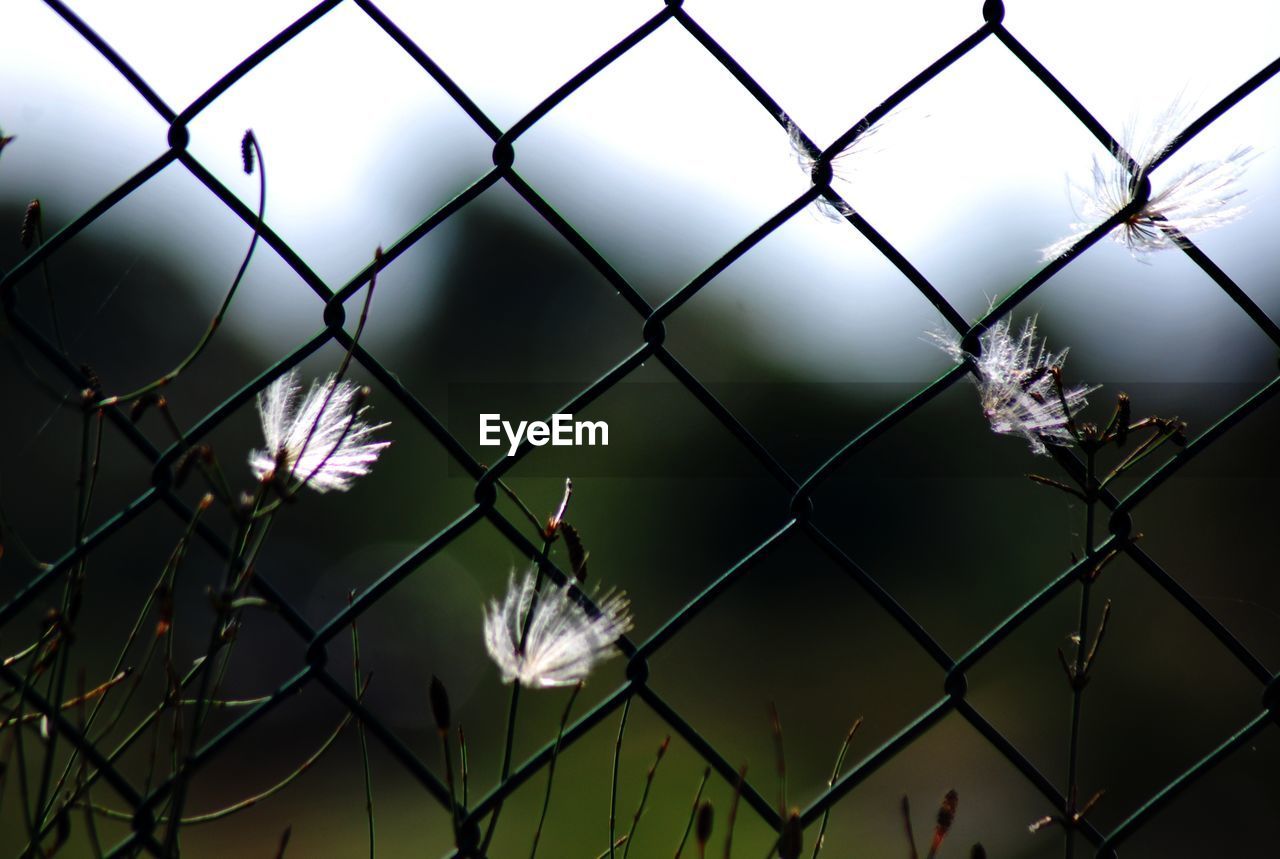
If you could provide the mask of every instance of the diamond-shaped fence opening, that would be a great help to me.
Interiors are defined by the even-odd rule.
[[[26,213],[21,245],[1,250],[6,393],[0,703],[0,847],[32,855],[179,855],[263,855],[442,852],[459,859],[523,854],[549,801],[545,855],[667,855],[698,816],[693,789],[715,807],[713,852],[739,816],[738,849],[793,856],[796,826],[815,855],[829,823],[830,852],[885,851],[911,793],[918,839],[937,847],[932,804],[949,786],[961,789],[956,853],[981,838],[994,855],[1125,855],[1192,842],[1200,853],[1268,850],[1271,831],[1239,816],[1275,800],[1277,784],[1245,759],[1273,751],[1280,681],[1257,655],[1275,643],[1239,606],[1274,617],[1263,575],[1269,535],[1242,537],[1196,482],[1239,476],[1213,491],[1265,509],[1277,327],[1265,253],[1185,237],[1161,190],[1206,139],[1273,87],[1280,65],[1251,35],[1195,113],[1180,118],[1153,164],[1131,164],[1110,93],[1142,87],[1122,78],[1155,44],[1068,45],[988,0],[957,28],[954,11],[845,99],[821,71],[859,44],[924,29],[894,14],[861,18],[853,35],[790,16],[749,45],[753,11],[675,1],[606,14],[584,4],[525,19],[331,1],[241,31],[231,63],[206,46],[179,71],[173,57],[192,32],[123,32],[57,0],[31,1],[18,29],[53,62],[83,54],[96,77],[74,88],[81,129],[48,119],[8,64],[0,160],[6,212],[43,193],[46,205]],[[560,583],[580,564],[567,529],[543,536],[565,470],[578,478],[569,516],[588,548],[589,580],[630,588],[641,620],[584,694],[502,690],[481,657],[481,604],[527,568]],[[262,392],[294,367],[323,374],[340,365],[400,435],[378,474],[349,495],[301,496],[244,461]],[[1117,390],[1095,392],[1091,419],[1032,461],[1018,441],[952,428],[978,379],[994,421],[1010,399],[1054,413],[1041,371],[993,393],[979,354],[999,329],[1037,311],[1080,337],[1064,385],[1083,367],[1130,377],[1133,412],[1106,423]],[[598,455],[473,443],[484,385],[504,407],[610,417],[617,444]],[[1044,190],[1066,172],[1082,182],[1088,154],[1126,166],[1114,209],[1059,254],[1039,255],[1068,209]],[[969,353],[956,367],[937,355],[895,368],[875,341],[899,337],[908,312]],[[1097,449],[1133,420],[1138,463],[1120,473]],[[891,382],[855,404],[823,409],[823,384]],[[1125,233],[1170,249],[1143,269],[1108,238]],[[828,243],[857,243],[857,260],[795,258]],[[441,732],[432,674],[452,690],[454,722]],[[867,142],[885,149],[860,177],[841,163]],[[868,720],[828,779],[843,724]],[[1181,59],[1152,53],[1140,68],[1164,82]],[[813,70],[775,58],[801,40],[817,55]],[[92,97],[127,92],[128,113],[108,117]],[[1256,565],[1213,593],[1213,565]],[[773,734],[766,700],[796,732]],[[231,137],[255,123],[239,164]],[[1202,38],[1221,43],[1223,15]]]

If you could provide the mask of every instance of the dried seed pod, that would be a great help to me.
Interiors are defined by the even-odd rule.
[[[252,174],[254,169],[254,148],[256,141],[252,130],[246,130],[241,142],[241,150],[244,172],[247,174]]]
[[[443,734],[449,732],[451,725],[451,710],[448,695],[443,683],[433,674],[429,694],[432,713],[439,731]]]
[[[560,531],[563,536],[569,557],[570,569],[580,585],[585,583],[587,574],[587,562],[589,554],[584,548],[579,533],[568,521],[561,521],[560,526]]]
[[[712,834],[714,813],[711,801],[706,800],[701,805],[698,811],[695,827],[695,836],[700,849],[704,849]]]
[[[1117,413],[1115,438],[1117,445],[1123,446],[1126,442],[1131,418],[1131,405],[1129,396],[1122,392],[1117,396]]]
[[[958,804],[958,793],[954,790],[950,790],[943,799],[937,815],[935,830],[931,846],[930,855],[935,854],[940,847],[954,822]]]
[[[31,200],[26,207],[20,230],[20,242],[24,249],[30,249],[34,243],[37,229],[41,219],[41,201],[37,198]]]

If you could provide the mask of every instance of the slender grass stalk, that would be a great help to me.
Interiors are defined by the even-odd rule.
[[[245,152],[251,148],[256,157],[259,182],[259,196],[257,215],[248,249],[221,305],[203,334],[194,347],[182,361],[167,373],[142,387],[125,394],[107,397],[95,404],[100,408],[136,400],[169,384],[181,375],[204,351],[221,325],[243,280],[260,238],[257,226],[264,219],[266,196],[266,172],[262,151],[252,132],[247,132],[241,144]],[[246,158],[246,173],[251,169],[251,162]]]
[[[64,697],[73,639],[72,630],[78,616],[88,564],[87,555],[82,555],[69,572],[57,621],[59,631],[53,669],[50,673],[46,699],[52,702],[61,701]],[[81,460],[74,523],[75,546],[83,547],[92,500],[101,461],[104,415],[100,409],[85,409],[82,420]],[[52,732],[47,740],[38,788],[33,820],[35,829],[40,830],[57,803],[57,793],[51,790],[60,732]]]
[[[464,809],[469,806],[469,764],[467,746],[463,727],[460,722],[457,731],[459,746],[459,756],[461,779],[461,802]]]
[[[787,808],[787,779],[783,733],[779,714],[775,704],[771,702],[770,709],[771,729],[775,747],[776,768],[779,781],[779,815],[782,820],[786,820]]]
[[[376,859],[376,820],[373,795],[371,767],[366,733],[363,719],[356,719],[356,729],[360,747],[365,793],[365,800],[370,859]],[[357,689],[361,688],[362,678],[360,642],[357,623],[354,617],[351,624],[351,630],[353,657],[353,683]],[[354,601],[355,589],[348,592],[348,605]]]
[[[0,661],[0,666],[7,668],[18,663],[36,653],[42,642],[39,639],[21,650],[7,657]],[[14,694],[12,690],[5,695]]]
[[[1079,736],[1082,712],[1086,655],[1084,639],[1088,632],[1091,589],[1094,581],[1092,577],[1086,577],[1081,583],[1077,633],[1078,639],[1075,653],[1068,751],[1068,772],[1064,818],[1065,839],[1064,844],[1064,859],[1073,859],[1075,842],[1075,817],[1077,809]],[[1092,446],[1085,448],[1086,468],[1084,491],[1086,496],[1085,519],[1085,551],[1087,556],[1092,556],[1094,549],[1094,512],[1099,490],[1095,485],[1096,449]]]
[[[705,768],[694,797],[690,815],[685,829],[674,855],[674,859],[679,859],[691,833],[700,808],[700,802],[702,794],[711,772],[710,766]]]
[[[339,384],[345,377],[353,357],[354,352],[363,334],[377,282],[377,275],[381,265],[382,247],[375,249],[375,266],[366,289],[361,311],[350,346],[345,352],[321,405],[302,445],[294,459],[296,463],[301,463],[317,432],[322,418],[329,408]],[[304,478],[298,479],[282,494],[281,502],[296,496],[307,483],[326,466],[329,460],[340,447],[358,418],[359,409],[354,409],[343,432],[330,449]],[[273,512],[276,507],[272,506],[266,512]]]
[[[841,772],[853,739],[863,722],[863,717],[858,717],[853,723],[846,735],[839,749],[832,772],[827,785],[828,791],[833,787]],[[831,811],[829,805],[823,814],[811,857],[817,859],[822,848]]]
[[[175,693],[167,697],[136,725],[131,730],[106,757],[107,766],[114,765],[127,751],[153,727],[158,728],[161,718],[169,709],[172,702],[178,700],[178,693],[196,680],[200,675],[204,667],[204,661],[199,661],[188,670],[186,674],[180,677],[173,676],[171,681]],[[94,769],[85,780],[84,788],[88,788],[101,777],[102,771]],[[65,800],[66,804],[73,804],[82,796],[83,788],[69,793]],[[142,794],[150,791],[150,773],[154,768],[154,762],[148,767],[148,775]],[[41,833],[42,837],[49,832],[51,825],[46,823],[46,827]]]
[[[85,822],[85,830],[94,859],[102,859],[103,852],[97,829],[96,822],[91,811],[86,809],[84,814]],[[79,692],[78,701],[79,729],[82,736],[86,736],[87,722],[86,707],[90,693],[85,690],[85,676],[83,670],[79,674]],[[85,774],[86,764],[82,757],[80,764],[77,780],[82,781]],[[86,790],[86,802],[91,800]]]
[[[512,692],[510,698],[499,784],[505,783],[510,774],[512,761],[515,729],[522,685],[517,679],[513,684]],[[525,618],[518,647],[522,653],[525,648],[530,626],[537,606],[538,595],[542,587],[545,576],[542,563],[547,559],[551,544],[555,537],[554,532],[546,532],[544,538],[537,566],[537,575],[530,605]],[[486,831],[480,845],[480,853],[486,854],[496,830],[497,823],[504,804],[505,796],[499,798],[490,816]]]
[[[442,758],[445,766],[445,779],[450,797],[450,814],[455,846],[461,845],[461,814],[465,813],[460,807],[458,802],[452,760],[452,752],[449,741],[450,731],[446,728],[438,731],[441,747]]]
[[[39,806],[33,806],[31,799],[30,770],[27,759],[25,742],[21,734],[22,718],[25,713],[27,697],[33,688],[38,672],[45,670],[52,650],[59,645],[61,632],[59,624],[56,620],[47,627],[42,637],[43,652],[28,664],[18,698],[16,715],[12,721],[18,772],[19,794],[22,805],[22,819],[28,835],[28,852],[41,850],[42,832],[40,822],[36,816]]]
[[[124,645],[116,658],[111,672],[114,677],[124,670],[126,660],[162,588],[166,588],[171,593],[178,568],[185,559],[190,540],[200,516],[211,506],[203,500],[196,507],[188,521],[183,534],[167,560],[155,585],[149,593],[131,628]],[[146,675],[157,648],[158,636],[153,636],[150,640],[140,668],[134,674],[134,680],[124,697],[105,727],[92,741],[95,746],[101,743],[116,727],[126,711]],[[54,793],[60,795],[79,757],[79,749],[74,749],[56,785]],[[107,700],[105,692],[94,704],[86,719],[84,736],[89,737],[89,731],[95,723]]]
[[[918,859],[918,852],[914,837],[910,811],[910,805],[908,797],[904,795],[901,801],[901,813],[903,820],[904,829],[909,849],[909,859]]]
[[[648,771],[644,788],[629,830],[627,834],[627,842],[622,859],[627,859],[631,847],[634,842],[636,830],[645,809],[657,769],[666,753],[670,743],[670,736],[667,736],[660,745],[657,751],[655,759]]]
[[[64,357],[68,356],[60,324],[56,300],[48,267],[48,258],[47,254],[40,262],[41,279],[46,295],[51,326],[56,347]],[[24,222],[24,238],[26,238],[25,229],[29,228],[36,245],[43,245],[46,237],[43,222],[43,207],[37,197],[27,206],[27,218]]]
[[[598,855],[595,859],[608,859],[612,856],[615,849],[621,847],[626,843],[627,839],[624,834],[615,841],[611,843],[610,847]]]
[[[353,714],[347,712],[334,730],[312,754],[280,781],[265,790],[213,811],[177,819],[177,823],[184,826],[213,823],[255,806],[279,793],[295,782],[318,762],[337,741],[346,727],[354,718]],[[132,821],[135,816],[131,813],[89,803],[87,799],[77,801],[91,808],[94,813],[105,818],[123,821]],[[168,825],[171,831],[179,828],[174,826],[175,818],[160,818],[156,823]],[[368,687],[368,679],[357,697],[361,698]]]
[[[69,710],[83,707],[89,702],[104,696],[109,689],[117,685],[129,676],[131,672],[126,670],[120,672],[113,677],[91,690],[82,692],[58,706],[58,710]],[[45,718],[43,713],[34,712],[19,715],[0,723],[0,729],[8,728],[15,724],[29,724],[36,723]]]
[[[528,506],[503,479],[498,479],[497,483],[500,489],[515,503],[517,507],[531,524],[535,532],[540,537],[544,537],[544,526]]]
[[[530,855],[530,859],[535,859],[539,843],[548,811],[551,797],[556,765],[562,739],[575,701],[584,684],[580,681],[574,687],[562,715],[548,767],[547,784],[539,820],[533,836]]]
[[[724,859],[731,859],[732,839],[741,795],[745,785],[745,778],[748,767],[744,764],[739,770],[738,778],[736,782],[729,809],[727,820],[727,829],[724,850]]]
[[[227,607],[222,596],[230,591],[234,583],[243,578],[239,570],[252,568],[253,558],[245,556],[254,534],[256,521],[254,515],[263,503],[268,486],[267,482],[260,482],[250,506],[250,514],[242,518],[224,576],[224,583],[205,653],[200,663],[200,685],[193,711],[189,736],[185,739],[187,759],[193,756],[197,748],[207,709],[204,702],[216,696],[211,688],[214,672],[208,669],[221,648],[224,657],[229,657],[231,643],[223,641],[223,635],[236,614]],[[167,803],[170,809],[164,843],[165,852],[172,854],[177,853],[178,836],[189,778],[189,774],[182,770]],[[174,708],[174,721],[172,765],[176,774],[182,769],[178,759],[178,749],[183,739],[180,734],[182,708]],[[222,665],[227,666],[227,658],[223,658]],[[263,528],[269,527],[269,518]]]
[[[0,748],[0,812],[2,812],[8,779],[17,733],[15,732],[4,735]]]
[[[292,828],[292,824],[286,826],[281,835],[276,852],[273,859],[284,859],[287,848],[291,838]]]
[[[617,794],[621,752],[631,705],[633,699],[628,697],[624,704],[620,718],[619,727],[615,743],[612,768],[609,819],[609,859],[614,859]]]
[[[1100,488],[1106,487],[1110,482],[1124,473],[1160,448],[1166,442],[1174,437],[1176,431],[1163,429],[1146,439],[1107,475],[1100,483]]]

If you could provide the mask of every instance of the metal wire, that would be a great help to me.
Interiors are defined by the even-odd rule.
[[[966,698],[966,673],[1058,595],[1075,585],[1108,550],[1126,554],[1196,620],[1258,681],[1259,711],[1205,756],[1159,790],[1110,832],[1099,831],[1086,818],[1076,826],[1100,857],[1110,857],[1159,810],[1274,721],[1280,712],[1280,679],[1151,557],[1131,542],[1131,512],[1170,478],[1280,392],[1280,376],[1269,382],[1121,498],[1102,489],[1098,500],[1109,512],[1108,535],[1079,562],[1063,571],[964,653],[953,657],[914,617],[813,522],[814,494],[825,482],[918,410],[962,379],[967,368],[957,366],[882,416],[810,474],[794,475],[664,345],[666,321],[728,266],[820,197],[840,205],[845,217],[936,309],[968,345],[1132,213],[1128,207],[1086,235],[1067,253],[1049,263],[971,326],[913,264],[831,188],[831,161],[860,134],[982,43],[995,41],[1027,68],[1103,146],[1119,153],[1118,142],[1004,24],[1000,0],[984,2],[976,30],[894,92],[822,152],[797,128],[797,137],[814,158],[813,187],[772,216],[657,307],[651,305],[514,167],[520,137],[604,69],[663,27],[686,30],[783,128],[793,124],[783,107],[675,0],[668,0],[655,14],[503,131],[435,61],[370,0],[352,2],[446,92],[493,143],[493,168],[384,251],[381,263],[390,263],[497,183],[506,183],[624,298],[642,326],[632,353],[556,411],[575,414],[652,358],[657,360],[773,478],[790,499],[790,511],[768,537],[711,582],[644,641],[622,640],[628,681],[565,729],[560,747],[573,745],[628,700],[638,696],[732,786],[738,771],[649,682],[649,658],[786,541],[811,541],[911,637],[938,668],[940,697],[800,813],[807,826],[950,713],[964,718],[1060,812],[1070,814],[1070,800]],[[89,381],[23,314],[17,283],[103,215],[176,161],[263,239],[324,302],[323,331],[205,416],[185,435],[189,445],[199,442],[276,378],[330,342],[353,347],[343,327],[345,303],[375,275],[375,262],[335,289],[326,284],[288,244],[248,208],[187,150],[189,123],[252,70],[340,4],[340,0],[323,1],[272,38],[180,111],[172,109],[114,49],[59,0],[44,2],[103,56],[169,126],[167,151],[47,240],[0,278],[0,300],[13,329],[79,390]],[[496,507],[496,483],[531,450],[528,443],[489,469],[477,463],[434,415],[368,350],[356,344],[352,355],[430,434],[475,482],[474,501],[447,526],[384,574],[320,628],[312,628],[261,573],[252,584],[307,646],[305,664],[272,694],[199,748],[185,767],[188,775],[199,771],[233,740],[303,686],[320,686],[360,719],[396,760],[447,810],[452,802],[448,788],[414,752],[326,668],[329,644],[413,571],[482,521],[493,524],[523,556],[536,557],[539,550]],[[69,569],[152,507],[164,507],[185,523],[192,514],[171,488],[171,466],[185,448],[158,449],[114,406],[105,418],[153,466],[152,485],[0,606],[1,627],[62,580]],[[89,759],[133,813],[133,833],[111,849],[109,856],[164,852],[155,835],[155,811],[180,783],[175,775],[142,795],[35,689],[25,688],[25,700],[50,718],[49,725]],[[458,857],[478,857],[480,824],[503,800],[548,764],[554,751],[549,742],[465,813]],[[1201,250],[1188,240],[1180,248],[1279,347],[1280,328]],[[1190,124],[1163,159],[1280,72],[1278,57]],[[782,830],[778,811],[748,782],[742,787],[743,800],[770,828]],[[1058,448],[1056,457],[1072,474],[1084,474],[1079,458]],[[198,536],[225,556],[229,549],[215,533],[201,525]],[[22,689],[25,679],[6,667],[0,681]],[[544,558],[546,573],[563,582],[564,572]]]

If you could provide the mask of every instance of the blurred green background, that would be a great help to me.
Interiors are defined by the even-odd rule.
[[[520,139],[515,168],[655,305],[807,187],[778,126],[671,21]],[[269,186],[266,220],[334,287],[489,168],[488,140],[349,3],[256,70],[193,123],[191,152],[252,205],[257,179],[239,174],[237,141],[250,125],[264,146]],[[853,228],[802,212],[728,268],[668,321],[666,346],[798,478],[949,367],[922,335],[942,318]],[[650,685],[772,801],[777,792],[768,705],[778,706],[785,732],[789,802],[803,807],[821,792],[849,723],[862,716],[849,761],[861,761],[942,696],[942,672],[846,573],[800,535],[791,535],[651,659]],[[642,321],[608,283],[502,182],[393,261],[379,278],[364,343],[484,463],[502,454],[477,444],[475,410],[540,419],[640,346]],[[1029,470],[1059,477],[1052,462],[987,429],[969,384],[955,385],[839,470],[815,495],[816,523],[957,657],[1067,566],[1081,545],[1081,505],[1024,478]],[[1097,146],[1001,46],[987,43],[915,96],[847,190],[849,199],[969,318],[1038,270],[1037,253],[1072,221],[1063,176],[1082,177]],[[591,578],[631,594],[638,642],[789,520],[788,492],[654,360],[578,415],[610,423],[608,448],[535,450],[511,471],[508,483],[541,516],[554,510],[565,474],[575,479],[571,517],[591,551]],[[1025,302],[1053,347],[1073,346],[1066,376],[1102,384],[1089,413],[1103,421],[1118,390],[1131,394],[1136,414],[1179,415],[1200,433],[1275,375],[1275,348],[1201,271],[1176,252],[1138,263],[1109,241],[1094,247]],[[236,268],[249,231],[181,167],[172,165],[56,253],[48,267],[69,352],[118,393],[174,365],[200,335]],[[1114,612],[1083,710],[1080,791],[1107,791],[1089,819],[1106,832],[1260,711],[1261,689],[1224,648],[1142,570],[1123,559],[1108,568],[1096,590]],[[52,233],[164,150],[164,125],[56,16],[34,1],[4,10],[0,129],[17,137],[0,158],[0,267],[23,258],[16,234],[27,199],[39,195]],[[529,560],[481,522],[399,584],[359,621],[370,708],[438,773],[443,768],[426,698],[432,674],[444,680],[470,747],[473,798],[496,782],[509,694],[482,649],[481,610]],[[306,495],[279,516],[258,569],[316,626],[470,507],[473,485],[402,405],[357,365],[393,446],[348,495]],[[1135,512],[1143,548],[1274,670],[1280,660],[1280,590],[1274,575],[1275,405],[1267,405],[1164,486]],[[918,841],[927,841],[938,799],[955,787],[961,802],[946,856],[981,840],[993,857],[1061,856],[1061,830],[1026,831],[1053,808],[982,736],[954,714],[942,720],[834,807],[825,856],[906,856],[898,801],[912,798]],[[877,61],[810,54],[792,16],[690,0],[687,7],[824,146],[917,70],[979,26],[978,4],[907,4],[895,13],[847,3],[852,46],[882,40]],[[458,11],[385,4],[504,128],[658,7],[557,4],[530,19],[500,3],[500,26],[479,30]],[[81,423],[58,374],[6,327],[0,364],[0,496],[12,527],[0,565],[0,598],[9,599],[33,575],[13,536],[46,561],[69,549]],[[1065,782],[1070,695],[1055,652],[1074,630],[1077,592],[1060,596],[970,671],[968,700],[1060,789]],[[183,852],[194,857],[271,855],[286,824],[292,856],[359,856],[367,852],[361,755],[351,730],[298,783],[251,810],[187,832]],[[319,331],[323,303],[265,246],[213,346],[165,395],[185,428]],[[1199,781],[1125,843],[1124,856],[1265,855],[1273,840],[1280,744],[1269,729]],[[1109,126],[1164,105],[1178,82],[1124,88],[1126,28],[1100,3],[1051,15],[1010,2],[1007,23]],[[184,524],[157,506],[94,552],[74,666],[100,683]],[[207,22],[223,47],[183,58],[171,48],[187,18],[75,5],[179,106],[289,20],[284,11]],[[272,785],[320,746],[343,711],[314,683],[233,742],[193,785],[190,810],[213,809]],[[609,779],[616,715],[563,752],[541,855],[592,858],[608,847]],[[1240,3],[1189,34],[1160,17],[1163,38],[1201,49],[1179,57],[1180,78],[1207,106],[1267,62],[1268,3]],[[1250,170],[1250,216],[1204,239],[1203,248],[1273,317],[1280,309],[1276,158],[1263,155]],[[370,741],[380,856],[447,855],[449,819],[389,754]],[[674,735],[632,850],[640,857],[672,855],[705,764]],[[303,665],[305,646],[275,615],[256,612],[244,627],[227,695],[266,695]],[[1186,158],[1210,158],[1236,142],[1275,149],[1280,91],[1270,83],[1187,147]],[[183,663],[204,652],[219,561],[197,548],[178,579],[176,637]],[[628,826],[657,746],[672,730],[639,700],[631,710],[618,787],[619,830]],[[101,524],[149,485],[149,467],[109,428],[91,522]],[[538,775],[508,801],[491,855],[525,854],[546,786]],[[262,440],[250,406],[207,438],[237,488],[252,486],[244,457]],[[568,691],[526,693],[515,744],[518,762],[553,738]],[[0,631],[1,654],[28,644],[50,602],[41,600]],[[733,842],[741,856],[765,853],[770,833],[744,805]],[[596,671],[575,707],[581,713],[625,681],[617,658]],[[18,852],[25,841],[11,784],[0,808],[0,851]],[[68,72],[29,81],[18,72],[31,50],[66,58]],[[21,310],[48,331],[39,272],[17,284]],[[717,855],[733,786],[712,775]],[[332,674],[350,683],[350,651],[341,636],[329,650]],[[303,362],[306,374],[325,375],[342,359],[333,345]],[[160,445],[170,438],[151,414],[139,426]],[[1058,16],[1101,40],[1090,51]],[[484,51],[488,39],[509,47],[501,62]],[[125,770],[140,775],[148,751],[140,748]],[[228,535],[232,523],[219,510],[208,521]],[[794,18],[838,12],[816,3]],[[103,822],[105,841],[128,833]]]

